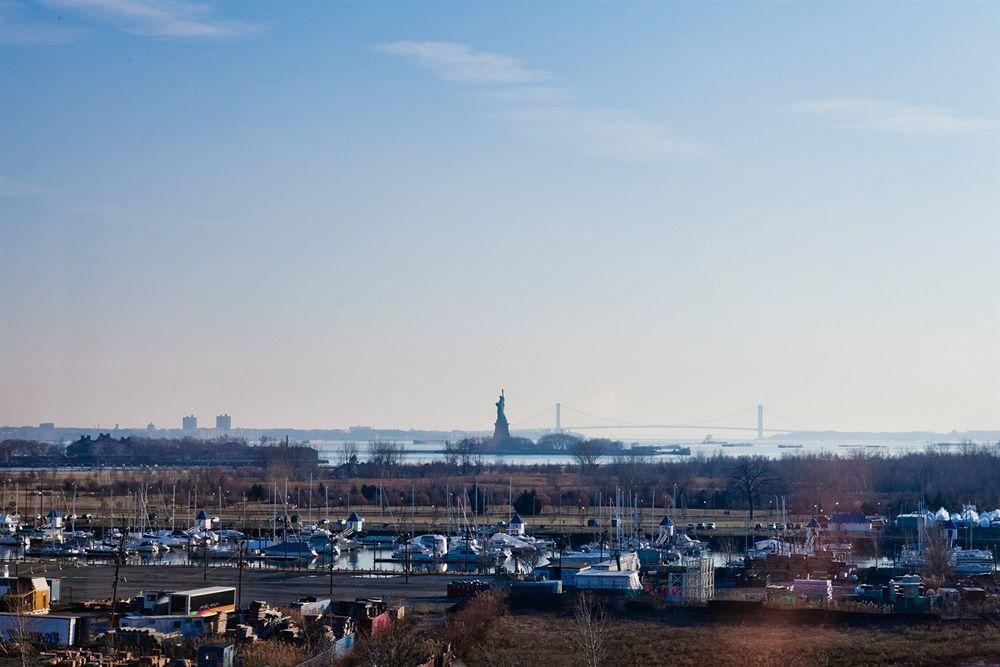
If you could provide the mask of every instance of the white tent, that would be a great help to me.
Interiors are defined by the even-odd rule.
[[[960,520],[967,524],[978,524],[980,520],[980,516],[977,512],[975,506],[963,506],[963,510],[960,515]]]

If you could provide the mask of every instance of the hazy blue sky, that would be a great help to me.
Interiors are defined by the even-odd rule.
[[[763,404],[805,426],[851,429],[997,428],[1000,421],[1000,235],[998,231],[998,3],[458,4],[19,2],[0,2],[0,171],[2,194],[2,424],[175,425],[192,411],[204,421],[226,410],[240,426],[338,426],[491,427],[496,391],[505,386],[511,422],[557,402],[632,422],[696,420]]]

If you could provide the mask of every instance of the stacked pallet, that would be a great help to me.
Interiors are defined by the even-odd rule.
[[[832,554],[821,552],[815,555],[797,554],[771,554],[763,559],[758,559],[750,561],[750,569],[757,574],[767,576],[773,581],[791,581],[796,579],[815,578],[823,579],[828,578],[834,578],[848,570],[847,564],[842,561],[834,559]]]
[[[55,667],[165,667],[169,661],[159,650],[154,650],[150,655],[138,656],[127,650],[122,650],[109,654],[94,650],[84,649],[66,649],[50,652],[44,652],[39,655],[37,664]]]

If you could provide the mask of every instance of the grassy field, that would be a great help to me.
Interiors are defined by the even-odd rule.
[[[429,506],[397,506],[381,508],[377,505],[357,506],[314,507],[311,512],[306,507],[275,507],[268,503],[248,503],[220,508],[208,506],[205,510],[212,516],[219,516],[223,528],[270,529],[273,515],[296,515],[302,523],[327,518],[333,520],[346,518],[351,511],[357,511],[366,521],[366,530],[377,532],[415,529],[416,533],[443,532],[449,525],[448,513],[444,508]],[[599,528],[588,525],[591,520],[596,521],[601,531],[609,530],[608,508],[587,508],[546,508],[540,515],[525,517],[530,533],[580,533],[595,532]],[[746,524],[743,512],[717,510],[677,511],[677,529],[683,531],[690,524],[715,522],[715,530],[687,531],[700,537],[716,535],[744,535]],[[93,514],[92,524],[98,526],[119,525],[125,516],[135,517],[135,508],[126,498],[116,499],[113,510],[109,500],[103,504],[77,500],[77,514],[80,519],[79,527],[87,527],[83,514]],[[493,507],[478,517],[467,516],[469,522],[484,525],[506,522],[510,516],[510,509],[505,505]],[[639,523],[647,534],[657,535],[663,511],[646,508],[639,512]],[[186,528],[192,526],[196,510],[178,506],[175,517],[176,528]],[[170,527],[170,507],[150,510],[157,514],[159,527]],[[764,528],[751,531],[758,535],[775,532],[767,530],[768,523],[778,520],[766,515],[756,517],[751,525],[761,523]],[[450,521],[453,530],[465,522],[461,515],[453,513]],[[632,519],[623,519],[623,531],[628,533],[632,525]],[[790,517],[790,521],[804,525],[809,517]],[[32,498],[34,503],[26,514],[30,516],[37,512],[37,499]],[[40,512],[43,516],[49,511],[45,502]],[[68,512],[60,503],[59,512]]]
[[[555,474],[523,470],[514,475],[486,472],[473,478],[465,477],[370,479],[313,479],[311,499],[307,482],[288,482],[288,499],[284,504],[247,500],[242,490],[249,481],[256,484],[267,494],[285,491],[285,478],[271,478],[271,470],[259,470],[259,476],[236,479],[223,470],[202,468],[165,468],[145,470],[78,470],[68,469],[13,472],[2,482],[2,511],[11,512],[16,506],[23,516],[44,515],[53,507],[65,515],[74,507],[78,516],[93,515],[92,526],[120,525],[125,516],[157,514],[157,527],[169,527],[172,514],[175,527],[189,528],[199,508],[221,518],[224,528],[270,530],[273,515],[297,515],[301,520],[345,518],[353,509],[366,519],[368,531],[442,532],[450,525],[448,507],[420,502],[428,483],[452,494],[456,505],[475,482],[488,497],[488,510],[477,518],[466,512],[467,521],[483,525],[507,520],[512,512],[507,499],[525,489],[546,489],[554,499],[568,489],[588,489],[592,498],[596,499],[591,480],[572,467]],[[682,531],[690,524],[715,522],[715,531],[697,530],[696,536],[743,535],[747,525],[761,524],[764,528],[753,532],[766,536],[768,524],[782,522],[770,499],[762,502],[751,522],[744,510],[712,509],[709,504],[669,512]],[[538,516],[525,516],[530,532],[551,534],[566,533],[585,534],[598,532],[591,521],[607,532],[610,520],[608,507],[581,506],[549,501]],[[655,507],[650,507],[652,492],[644,489],[638,513],[644,533],[655,535],[670,497],[659,487]],[[383,486],[383,502],[367,502],[356,489]],[[452,507],[450,524],[453,529],[463,522],[462,514]],[[791,514],[786,520],[805,525],[811,516]],[[139,513],[138,490],[146,490]],[[631,525],[632,517],[623,517],[623,525]],[[415,495],[416,507],[410,504]]]
[[[159,527],[169,527],[171,514],[180,529],[191,526],[198,509],[203,508],[212,516],[219,516],[224,528],[270,528],[273,516],[295,515],[303,522],[328,518],[332,520],[345,518],[352,511],[357,511],[367,522],[366,529],[374,531],[409,530],[411,526],[418,532],[441,532],[449,525],[448,508],[435,505],[411,505],[401,501],[396,504],[349,504],[342,496],[327,506],[322,498],[314,497],[311,509],[305,496],[300,502],[273,505],[269,502],[255,502],[229,498],[220,506],[214,492],[200,498],[196,502],[178,494],[175,505],[171,495],[150,492],[146,501],[145,514],[157,514]],[[596,531],[589,523],[594,520],[604,531],[608,529],[610,520],[608,507],[582,507],[546,506],[538,516],[525,516],[530,532],[541,531],[547,533]],[[79,493],[74,504],[81,528],[87,526],[84,515],[91,514],[96,526],[119,525],[125,516],[136,517],[137,501],[135,495]],[[715,531],[697,530],[700,536],[727,534],[743,535],[748,523],[745,510],[686,509],[671,512],[681,531],[691,524],[715,522]],[[53,506],[62,514],[69,514],[74,505],[72,495],[61,492],[19,490],[16,505],[12,488],[8,488],[3,510],[12,513],[16,507],[23,516],[46,515]],[[470,512],[465,514],[467,520],[481,525],[507,521],[513,512],[505,496],[502,501],[491,505],[484,513],[474,518]],[[638,521],[646,533],[655,535],[666,510],[661,508],[639,507]],[[758,510],[750,526],[759,523],[765,528],[755,533],[766,533],[768,524],[781,521],[774,511]],[[453,528],[463,522],[462,513],[452,507],[450,520]],[[803,515],[788,515],[788,521],[805,525],[811,517]],[[633,518],[623,516],[623,526],[631,527]]]
[[[974,626],[824,627],[740,625],[722,623],[696,627],[677,627],[655,621],[612,620],[607,623],[606,643],[602,665],[731,665],[735,666],[850,665],[911,665],[918,666],[1000,664],[1000,627],[980,624]],[[570,638],[580,632],[572,618],[548,614],[502,616],[491,625],[481,649],[465,659],[471,665],[579,665],[587,662]]]

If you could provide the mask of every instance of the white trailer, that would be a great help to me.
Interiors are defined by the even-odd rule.
[[[584,568],[577,572],[573,579],[573,585],[578,589],[611,590],[642,590],[638,571],[634,570],[611,571],[592,568]]]
[[[68,646],[75,643],[78,617],[47,614],[41,615],[33,615],[0,613],[0,636],[5,641],[10,641],[21,635],[27,635],[31,640],[47,646]]]

